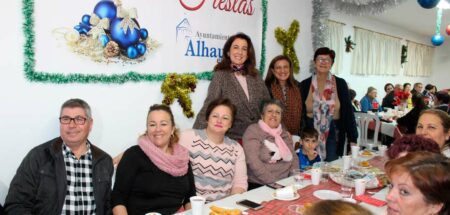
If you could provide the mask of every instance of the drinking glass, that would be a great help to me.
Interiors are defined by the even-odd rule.
[[[294,186],[296,189],[300,189],[303,185],[304,174],[303,176],[303,170],[299,169],[294,169],[292,170],[291,171],[291,175],[293,176],[294,180]]]

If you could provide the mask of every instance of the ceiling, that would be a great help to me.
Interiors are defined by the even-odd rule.
[[[379,15],[375,16],[371,16],[373,19],[409,30],[409,31],[430,37],[435,34],[437,12],[437,8],[429,9],[422,8],[417,2],[417,0],[407,0],[395,8],[387,10],[383,13]],[[445,30],[446,26],[450,24],[450,9],[446,9],[448,10],[443,10],[441,26],[441,34],[446,35]]]

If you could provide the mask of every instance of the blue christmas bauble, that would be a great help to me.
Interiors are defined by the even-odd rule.
[[[102,34],[99,38],[99,40],[104,48],[106,45],[110,40],[108,36],[103,34],[103,36]]]
[[[148,35],[148,33],[147,29],[143,28],[141,28],[140,31],[140,36],[142,40],[143,40],[147,39]]]
[[[146,51],[146,49],[147,49],[145,44],[143,43],[138,43],[136,46],[137,49],[139,54],[142,55],[144,55]]]
[[[79,25],[74,26],[74,29],[80,33],[81,34],[87,34],[91,29],[91,27],[90,26],[85,24],[81,22],[80,21]]]
[[[117,13],[117,8],[113,1],[109,0],[103,0],[99,2],[98,2],[95,7],[93,12],[100,18],[109,18],[110,20],[116,17]]]
[[[442,45],[444,41],[444,37],[442,35],[438,34],[437,34],[433,36],[432,35],[431,41],[434,46],[438,46]]]
[[[436,7],[440,0],[418,0],[419,5],[424,8],[429,9]]]
[[[110,26],[111,39],[118,43],[119,46],[124,49],[127,49],[129,46],[134,45],[139,41],[140,36],[139,29],[133,29],[127,28],[126,32],[124,34],[124,30],[120,27],[120,24],[122,20],[122,18],[116,18],[111,21]],[[137,25],[138,25],[137,21],[133,20]]]
[[[84,14],[86,15],[83,15],[81,20],[82,22],[83,23],[87,25],[90,25],[90,15]]]
[[[130,59],[134,59],[138,56],[138,52],[137,48],[133,46],[129,46],[127,49],[127,55]]]

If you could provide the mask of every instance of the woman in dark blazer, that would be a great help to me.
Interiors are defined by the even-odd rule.
[[[226,42],[223,49],[224,54],[222,60],[214,68],[214,74],[208,89],[208,93],[202,108],[198,114],[195,122],[193,128],[198,129],[202,129],[206,128],[206,110],[210,102],[218,98],[227,98],[236,106],[237,110],[233,125],[227,132],[227,136],[237,141],[241,142],[242,136],[248,125],[257,122],[260,117],[259,105],[263,100],[270,99],[269,93],[255,66],[256,66],[255,52],[250,38],[243,33],[239,33],[230,37]]]
[[[334,62],[335,52],[327,47],[323,47],[316,50],[314,58],[316,72],[310,77],[304,80],[300,84],[300,91],[302,95],[303,105],[303,114],[302,125],[309,127],[314,127],[319,133],[319,154],[324,161],[333,161],[343,154],[346,137],[348,142],[352,144],[356,143],[358,135],[356,128],[356,124],[351,102],[348,92],[348,87],[345,80],[334,75],[330,71]]]

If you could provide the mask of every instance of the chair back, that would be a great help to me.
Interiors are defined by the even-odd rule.
[[[377,115],[368,113],[362,113],[359,112],[355,113],[355,118],[359,133],[359,140],[357,144],[360,146],[364,146],[368,148],[369,144],[373,144],[372,146],[374,147],[378,145],[378,136],[381,123],[380,120]],[[369,140],[368,137],[368,130],[370,129],[374,131],[374,136],[373,140]]]

